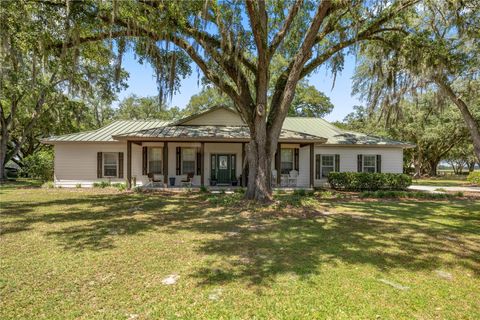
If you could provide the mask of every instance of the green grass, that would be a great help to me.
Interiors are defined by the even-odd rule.
[[[200,193],[162,194],[121,193],[112,189],[29,189],[4,186],[0,189],[1,209],[0,319],[128,319],[185,318],[208,319],[226,318],[347,319],[479,319],[480,312],[480,202],[471,200],[351,200],[335,198],[323,193],[315,196],[278,195],[275,203],[265,208],[242,201],[240,194],[214,196]],[[174,273],[181,277],[173,286],[162,285],[162,278]],[[384,280],[410,289],[401,290],[383,282]],[[450,274],[452,279],[440,278],[441,271]]]
[[[469,183],[466,179],[467,175],[451,175],[449,176],[444,176],[428,178],[414,179],[413,178],[413,183],[414,185],[437,186],[441,187],[443,186],[450,187],[463,186],[467,186],[470,184]]]

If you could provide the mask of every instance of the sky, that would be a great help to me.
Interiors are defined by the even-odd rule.
[[[349,113],[353,111],[352,106],[362,104],[356,97],[351,97],[351,80],[355,66],[355,57],[349,56],[345,58],[345,63],[343,71],[337,75],[334,88],[332,90],[333,77],[330,71],[321,68],[309,77],[309,83],[329,97],[334,106],[333,111],[324,118],[328,121],[341,121]],[[139,96],[153,96],[158,94],[154,72],[150,65],[146,63],[142,65],[135,60],[134,55],[131,51],[124,54],[122,66],[129,73],[128,84],[128,88],[122,91],[118,96],[120,100],[132,94]],[[176,106],[183,108],[186,106],[191,96],[201,91],[201,86],[198,82],[198,76],[194,65],[192,75],[182,80],[181,85],[180,92],[173,96],[169,106]]]

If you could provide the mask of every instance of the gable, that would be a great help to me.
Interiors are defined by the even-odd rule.
[[[228,108],[216,108],[210,111],[205,112],[195,116],[190,117],[190,119],[186,119],[186,121],[182,121],[180,125],[194,125],[192,126],[201,125],[211,125],[234,126],[244,126],[245,124],[239,114],[232,110],[226,109]]]

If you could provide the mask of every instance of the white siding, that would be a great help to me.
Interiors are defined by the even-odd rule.
[[[381,172],[388,173],[403,173],[403,148],[361,147],[329,147],[319,146],[315,148],[315,154],[336,154],[340,155],[340,172],[357,172],[357,155],[362,154],[381,155]],[[325,179],[317,180],[316,178],[315,182],[315,186],[320,186],[325,183]]]
[[[55,172],[54,178],[56,186],[73,187],[80,183],[83,187],[91,187],[94,182],[109,180],[113,182],[126,182],[127,164],[126,143],[60,143],[55,145],[55,160],[54,164]],[[402,173],[403,167],[403,152],[402,148],[346,147],[333,147],[317,146],[314,154],[340,154],[340,171],[357,171],[357,154],[380,154],[382,158],[382,172]],[[97,152],[124,152],[124,179],[97,178]],[[210,170],[211,166],[210,161],[212,153],[236,154],[236,173],[238,178],[242,170],[242,143],[205,143],[205,152],[204,156],[205,166],[205,184],[209,186]],[[309,146],[300,148],[299,157],[299,175],[297,183],[298,187],[309,187],[310,157]],[[200,143],[177,143],[169,142],[168,147],[168,177],[176,177],[176,186],[180,185],[181,176],[176,176],[176,146],[200,148]],[[136,178],[136,184],[141,185],[148,182],[148,178],[142,175],[142,147],[132,143],[132,177]],[[195,175],[193,183],[196,187],[200,185],[200,176]],[[323,180],[315,180],[315,185],[320,186],[326,182]],[[154,143],[160,147],[163,143]],[[154,145],[152,142],[147,145]]]
[[[222,125],[241,126],[245,124],[239,115],[231,111],[222,108],[211,112],[205,113],[205,114],[184,123],[182,125]]]
[[[55,185],[63,187],[75,187],[78,183],[84,187],[88,187],[92,186],[93,182],[103,180],[109,180],[113,182],[120,182],[125,179],[97,179],[97,152],[124,152],[124,177],[126,173],[126,144],[119,143],[97,144],[84,143],[84,144],[72,143],[55,144],[54,177]]]

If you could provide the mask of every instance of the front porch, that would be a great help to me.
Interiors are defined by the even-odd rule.
[[[128,188],[139,186],[150,189],[174,191],[178,189],[207,187],[211,190],[229,191],[247,185],[248,168],[246,164],[246,141],[225,142],[221,141],[179,141],[151,139],[141,140],[137,139],[133,140],[128,139],[126,143],[127,147],[126,162],[126,179]],[[303,189],[313,188],[314,178],[314,143],[299,143],[295,141],[286,141],[278,144],[276,156],[272,164],[272,180],[274,188],[291,189],[299,188]]]

